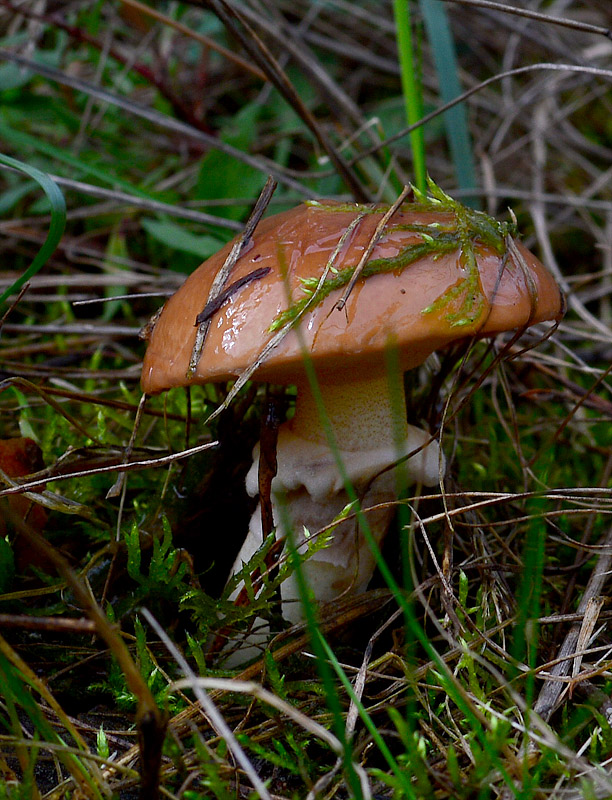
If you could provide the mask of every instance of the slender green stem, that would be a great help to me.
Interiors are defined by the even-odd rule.
[[[54,252],[62,236],[64,230],[66,217],[66,207],[63,194],[54,181],[45,173],[29,165],[5,155],[0,155],[0,164],[21,172],[34,179],[43,190],[51,206],[51,220],[48,234],[46,239],[32,262],[19,278],[14,281],[0,296],[0,305],[9,297],[18,291],[32,277],[38,272]]]
[[[418,0],[438,78],[439,92],[444,105],[450,102],[463,93],[459,78],[459,71],[452,32],[445,4],[439,0]],[[472,143],[469,129],[466,103],[461,103],[444,112],[444,122],[458,186],[463,190],[476,190],[477,182]],[[468,197],[466,204],[478,208],[478,197]]]
[[[422,97],[422,89],[415,58],[410,11],[410,0],[394,0],[394,12],[396,27],[396,32],[402,85],[408,124],[412,125],[418,122],[423,116]],[[413,158],[415,185],[422,192],[426,192],[427,180],[424,135],[423,125],[410,132],[410,139]]]
[[[401,769],[396,759],[388,747],[377,726],[364,705],[356,694],[354,688],[329,644],[319,630],[318,635],[326,656],[348,695],[357,708],[359,716],[389,767],[402,786],[405,798],[416,798],[416,793],[411,783],[410,776]]]
[[[316,665],[325,693],[326,701],[332,716],[332,725],[335,735],[341,743],[343,751],[343,764],[346,778],[352,790],[352,797],[356,800],[362,800],[363,796],[359,779],[352,762],[351,753],[351,744],[347,739],[339,696],[327,658],[326,642],[321,632],[316,610],[316,605],[311,597],[309,588],[302,567],[295,543],[290,520],[285,508],[281,505],[281,512],[283,528],[288,532],[286,542],[290,563],[294,571],[301,603],[310,637],[313,651],[316,658]]]

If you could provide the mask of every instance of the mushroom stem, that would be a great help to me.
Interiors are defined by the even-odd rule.
[[[341,451],[359,451],[388,446],[404,440],[407,435],[408,427],[405,417],[405,407],[403,391],[395,397],[391,397],[389,376],[383,375],[368,379],[359,379],[342,383],[332,380],[318,384],[327,416],[332,427],[336,444]],[[328,441],[321,423],[321,416],[318,405],[309,385],[303,383],[298,386],[295,414],[288,426],[295,435],[306,440],[322,444]]]
[[[278,471],[272,483],[272,503],[278,538],[292,534],[298,552],[305,553],[313,536],[336,518],[349,501],[337,458],[341,460],[346,474],[365,509],[377,508],[367,512],[368,524],[377,545],[382,543],[393,515],[393,501],[397,499],[395,471],[386,469],[403,456],[419,449],[405,464],[405,482],[435,485],[444,466],[438,443],[429,441],[428,433],[406,423],[404,411],[390,395],[388,381],[385,376],[337,385],[323,382],[321,390],[328,418],[335,434],[337,453],[332,453],[320,421],[318,405],[307,386],[299,386],[295,417],[279,429],[277,452]],[[347,593],[357,594],[365,591],[376,566],[376,560],[357,519],[352,517],[338,523],[325,547],[311,554],[302,567],[317,602],[327,602]],[[247,538],[234,565],[233,573],[250,559],[262,542],[261,516],[259,506],[252,517]],[[303,620],[295,579],[291,576],[282,583],[283,616],[291,622]],[[248,494],[255,495],[258,490],[258,445],[254,452],[254,462],[246,481]],[[282,519],[289,519],[291,531],[284,530]]]

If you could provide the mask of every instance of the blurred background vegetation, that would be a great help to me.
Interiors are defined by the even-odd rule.
[[[0,0],[0,291],[3,295],[0,352],[0,798],[62,797],[293,798],[573,798],[612,797],[611,666],[607,578],[612,544],[612,41],[610,0],[513,0],[509,3],[363,0],[211,0],[207,2]],[[273,580],[258,605],[234,607],[223,588],[253,508],[243,488],[264,405],[263,388],[249,385],[210,427],[201,424],[226,396],[225,385],[174,391],[149,401],[133,436],[140,401],[141,327],[196,266],[239,232],[269,174],[279,182],[269,210],[280,211],[312,197],[391,203],[407,181],[423,185],[426,172],[453,197],[505,220],[513,209],[523,240],[551,269],[568,296],[568,315],[548,340],[545,326],[508,345],[510,337],[442,353],[410,377],[410,420],[441,432],[448,465],[444,494],[411,499],[400,519],[410,544],[412,589],[397,597],[378,575],[369,594],[340,605],[319,630],[280,630]],[[267,654],[241,672],[223,670],[219,649],[263,614],[279,634]],[[189,673],[208,678],[209,696],[173,684]],[[391,537],[384,556],[401,584],[398,537]],[[236,675],[252,684],[223,683]]]

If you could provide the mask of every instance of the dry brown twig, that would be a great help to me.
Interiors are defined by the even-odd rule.
[[[572,657],[584,640],[588,639],[595,625],[602,606],[602,593],[612,568],[612,528],[610,528],[602,544],[603,549],[588,582],[577,609],[576,613],[584,615],[581,624],[574,624],[566,635],[557,655],[559,661],[550,670],[550,677],[544,684],[534,705],[534,712],[547,722],[562,700],[569,686],[555,679],[569,674],[573,664],[579,667],[579,662]]]

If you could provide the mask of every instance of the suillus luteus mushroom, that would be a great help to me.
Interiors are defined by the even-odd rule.
[[[279,430],[277,449],[278,470],[271,487],[277,537],[285,535],[283,519],[289,519],[297,548],[306,549],[308,536],[330,523],[347,504],[347,494],[337,463],[338,453],[363,507],[381,506],[367,516],[374,538],[380,544],[389,526],[396,489],[395,474],[389,467],[408,454],[404,480],[432,487],[444,477],[444,459],[438,443],[426,432],[407,423],[392,394],[385,351],[392,350],[400,372],[420,366],[431,353],[453,341],[470,336],[488,336],[560,317],[563,299],[553,278],[537,258],[513,238],[512,226],[467,209],[434,188],[433,196],[404,204],[381,226],[389,207],[315,201],[263,219],[230,273],[234,290],[215,311],[196,368],[188,375],[196,334],[196,319],[206,303],[212,282],[229,253],[231,243],[199,267],[165,305],[150,337],[142,373],[142,389],[150,394],[177,386],[235,379],[254,363],[259,363],[252,379],[297,386],[295,414]],[[306,578],[318,602],[333,600],[345,592],[365,592],[376,563],[354,517],[335,526],[332,540],[303,564]],[[332,453],[304,366],[304,350],[313,365],[338,452]],[[233,571],[239,570],[263,542],[260,515],[256,510]],[[289,578],[281,586],[284,617],[294,623],[302,618],[295,581]],[[259,364],[260,354],[281,326],[295,324]],[[257,451],[246,482],[249,494],[258,494]]]

